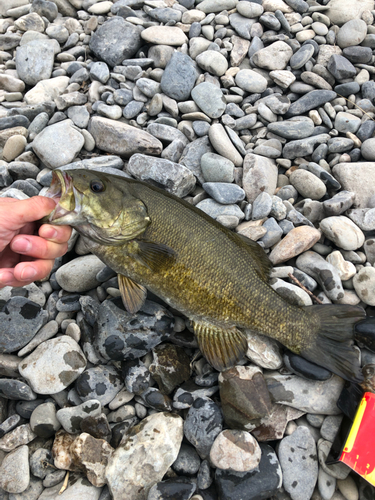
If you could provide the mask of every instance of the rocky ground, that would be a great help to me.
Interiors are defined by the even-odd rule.
[[[51,180],[51,171],[60,167],[98,169],[138,178],[162,187],[193,204],[229,228],[260,243],[274,264],[271,285],[288,300],[301,305],[312,305],[311,291],[322,303],[361,304],[370,316],[357,330],[358,353],[366,375],[373,373],[375,358],[375,178],[374,0],[202,0],[120,0],[116,2],[91,0],[0,0],[0,195],[21,199],[44,193]],[[345,466],[324,463],[341,422],[346,404],[335,405],[345,387],[343,379],[284,350],[276,342],[248,331],[247,361],[220,375],[200,356],[188,321],[151,295],[136,317],[123,311],[116,275],[93,255],[87,254],[83,241],[74,233],[68,254],[57,261],[49,280],[24,287],[0,290],[0,500],[74,499],[101,500],[260,500],[268,498],[283,500],[373,500],[375,489]]]

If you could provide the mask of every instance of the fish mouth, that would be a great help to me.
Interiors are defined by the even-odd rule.
[[[65,224],[72,225],[77,222],[81,211],[83,194],[78,191],[74,186],[72,177],[67,172],[56,170],[52,174],[52,180],[51,185],[44,196],[56,200],[57,204],[54,210],[48,215],[41,220],[41,222],[61,225]]]

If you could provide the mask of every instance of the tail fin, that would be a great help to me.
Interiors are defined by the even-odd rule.
[[[366,315],[364,310],[360,306],[340,305],[317,305],[308,308],[320,326],[316,337],[310,346],[302,350],[300,354],[308,360],[326,368],[336,374],[347,380],[354,382],[359,382],[363,380],[357,353],[353,347],[354,325],[357,321],[364,319]]]

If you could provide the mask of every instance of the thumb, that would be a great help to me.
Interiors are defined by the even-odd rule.
[[[12,230],[17,230],[24,226],[26,223],[36,221],[49,214],[56,207],[56,202],[50,198],[39,196],[35,196],[25,200],[18,200],[11,203],[0,203],[0,211],[7,211],[7,221]]]

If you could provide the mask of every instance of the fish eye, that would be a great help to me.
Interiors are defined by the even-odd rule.
[[[94,180],[90,182],[90,188],[92,192],[97,193],[103,192],[105,191],[105,187],[104,183],[98,180]]]

